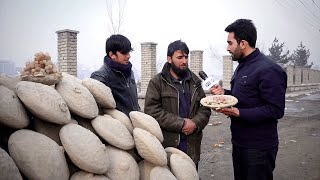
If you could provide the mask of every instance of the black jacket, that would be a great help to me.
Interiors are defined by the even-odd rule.
[[[257,49],[255,51],[240,61],[238,66],[231,81],[231,91],[226,91],[226,94],[230,94],[234,96],[238,99],[238,104],[235,106],[239,109],[240,117],[231,116],[231,122],[232,142],[236,145],[248,148],[255,148],[264,149],[273,147],[278,145],[278,138],[277,125],[278,119],[282,118],[284,114],[285,104],[285,96],[287,85],[287,74],[281,67],[270,60]]]
[[[100,69],[96,71],[91,74],[91,78],[95,79],[103,83],[111,89],[112,91],[113,96],[116,102],[116,109],[124,113],[128,116],[131,111],[140,111],[140,108],[138,103],[137,88],[133,72],[131,72],[131,76],[129,78],[125,78],[125,77],[121,72],[111,68],[105,63],[104,64]]]

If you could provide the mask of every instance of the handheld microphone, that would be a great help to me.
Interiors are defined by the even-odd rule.
[[[214,80],[214,78],[212,76],[208,77],[206,73],[203,71],[199,71],[199,75],[202,80],[203,78],[202,85],[203,89],[206,90],[210,90],[210,88],[211,88],[215,85],[219,84],[219,80]]]

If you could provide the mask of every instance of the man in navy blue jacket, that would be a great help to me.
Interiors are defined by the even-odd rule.
[[[224,90],[221,86],[217,85],[211,89],[212,94],[223,94],[235,96],[238,100],[238,104],[231,108],[223,108],[216,111],[231,117],[231,127],[233,149],[232,154],[233,159],[234,177],[237,180],[269,180],[273,179],[273,171],[275,167],[275,162],[278,149],[278,136],[277,127],[278,119],[282,118],[284,114],[285,104],[285,94],[287,86],[287,77],[286,73],[281,67],[270,60],[255,47],[257,36],[257,32],[255,27],[251,20],[245,19],[239,19],[226,27],[225,31],[228,32],[227,49],[232,57],[233,61],[238,61],[239,64],[231,80],[231,90]]]

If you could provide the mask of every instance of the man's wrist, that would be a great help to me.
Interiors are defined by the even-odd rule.
[[[184,127],[186,123],[186,120],[184,118],[183,123],[181,128],[181,132]]]

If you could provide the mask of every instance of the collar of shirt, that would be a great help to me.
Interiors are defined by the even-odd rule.
[[[187,75],[185,76],[181,79],[177,79],[175,78],[170,74],[171,81],[174,83],[178,83],[181,84],[185,82],[187,80],[191,78],[191,75],[189,71],[185,74]]]

